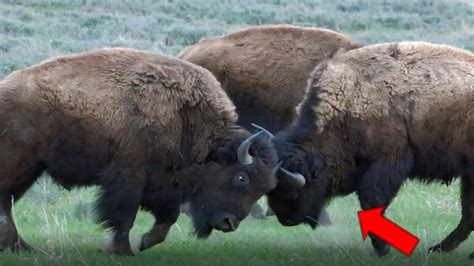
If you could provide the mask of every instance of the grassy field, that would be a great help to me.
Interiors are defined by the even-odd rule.
[[[108,0],[0,0],[0,78],[17,69],[29,66],[49,57],[85,51],[106,46],[126,46],[175,55],[185,47],[198,41],[203,37],[221,35],[251,25],[286,23],[297,25],[325,27],[342,32],[364,43],[406,40],[422,40],[450,44],[474,50],[474,3],[470,0],[344,0],[335,1],[315,0],[265,0],[261,1],[249,0],[242,1],[196,0],[191,1],[167,0],[124,0],[120,1]]]
[[[118,1],[108,0],[0,0],[0,79],[15,70],[33,65],[49,57],[85,51],[106,46],[126,46],[175,55],[183,48],[205,37],[225,34],[250,25],[288,23],[296,25],[325,27],[345,33],[361,42],[370,43],[405,40],[422,40],[459,46],[474,51],[474,3],[468,0],[437,1],[433,0],[392,1],[384,0],[333,1],[315,0],[213,1],[131,0]],[[42,178],[15,207],[15,217],[21,233],[37,250],[33,253],[12,254],[8,252],[0,253],[0,265],[102,265],[106,264],[185,265],[289,265],[378,265],[473,265],[465,257],[474,250],[473,237],[452,253],[427,256],[427,248],[447,235],[456,225],[460,217],[459,183],[448,187],[437,185],[428,186],[414,182],[407,183],[388,211],[387,216],[421,238],[420,244],[412,257],[407,258],[396,251],[384,259],[372,257],[370,241],[362,242],[356,215],[359,206],[355,195],[333,201],[328,210],[335,225],[313,231],[307,226],[283,228],[274,217],[263,221],[247,218],[236,233],[226,234],[216,232],[206,241],[194,240],[189,218],[181,217],[165,242],[132,258],[114,257],[97,251],[106,244],[108,234],[94,223],[93,214],[94,188],[69,191],[57,187],[47,178]],[[140,235],[150,227],[153,221],[150,215],[141,212],[132,233],[134,247],[138,245]]]
[[[49,178],[42,178],[15,207],[15,215],[21,234],[38,250],[33,253],[23,253],[18,255],[7,252],[0,255],[0,265],[65,265],[95,265],[114,264],[172,265],[319,265],[376,265],[382,263],[386,265],[473,265],[466,257],[474,250],[474,238],[469,239],[454,252],[427,256],[427,248],[436,243],[449,233],[456,225],[460,217],[459,194],[459,185],[455,183],[449,187],[434,184],[429,186],[414,182],[407,183],[385,215],[422,239],[419,246],[409,259],[395,250],[387,257],[382,259],[371,256],[372,249],[369,241],[362,241],[356,214],[359,209],[357,198],[353,196],[337,199],[330,204],[329,209],[334,225],[313,230],[306,226],[302,226],[287,228],[280,225],[275,217],[264,220],[246,219],[235,233],[214,232],[208,240],[196,240],[192,233],[192,228],[189,219],[183,215],[172,229],[168,239],[163,243],[131,258],[110,256],[97,251],[106,244],[108,234],[96,225],[93,218],[94,189],[81,189],[68,192],[52,184]],[[137,247],[140,237],[152,224],[152,217],[146,213],[140,213],[132,233],[132,246]]]

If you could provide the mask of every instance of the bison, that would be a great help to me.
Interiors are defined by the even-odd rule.
[[[282,169],[278,174],[279,181],[277,187],[269,193],[269,204],[282,224],[291,226],[306,222],[315,228],[319,212],[323,205],[334,197],[356,192],[362,208],[367,209],[389,204],[407,178],[415,178],[430,182],[438,181],[449,184],[455,176],[460,176],[461,182],[462,219],[456,229],[440,243],[432,247],[430,251],[451,251],[467,238],[474,226],[474,55],[467,51],[447,46],[418,42],[402,42],[372,45],[348,52],[319,65],[313,72],[298,117],[290,127],[276,136],[274,143],[280,158],[283,162]],[[378,255],[383,256],[390,251],[389,246],[382,240],[372,236],[372,243]]]
[[[304,96],[307,81],[316,65],[338,53],[361,47],[360,44],[341,34],[330,30],[318,28],[308,28],[284,25],[251,27],[220,38],[202,39],[199,43],[185,49],[179,56],[180,58],[201,66],[212,72],[221,83],[223,88],[228,94],[236,106],[239,117],[238,123],[248,128],[253,121],[273,132],[278,131],[289,125],[295,116],[295,107],[300,103]],[[326,212],[322,212],[324,216],[323,223],[329,223]],[[255,206],[254,210],[258,211],[259,207]]]
[[[295,107],[300,103],[304,96],[307,81],[316,65],[338,53],[361,47],[360,44],[341,34],[330,30],[318,28],[309,28],[285,25],[251,27],[222,37],[205,39],[181,52],[179,58],[201,66],[213,73],[236,106],[239,117],[238,123],[249,128],[251,123],[256,123],[273,132],[280,130],[289,125],[295,116]]]
[[[54,59],[9,75],[0,85],[0,249],[26,250],[30,246],[19,236],[11,213],[12,201],[17,201],[44,171],[56,182],[66,188],[95,185],[100,186],[102,192],[98,201],[99,219],[106,228],[110,228],[113,235],[109,252],[122,255],[133,255],[129,240],[129,233],[139,207],[151,213],[157,221],[150,231],[141,238],[140,250],[148,248],[164,240],[170,228],[177,220],[180,203],[189,201],[192,207],[192,215],[196,232],[199,237],[207,237],[214,228],[226,232],[235,230],[257,200],[276,185],[273,169],[276,163],[276,153],[269,138],[260,132],[250,135],[248,131],[236,125],[237,117],[234,106],[212,74],[203,68],[183,61],[152,53],[122,48],[114,48]]]

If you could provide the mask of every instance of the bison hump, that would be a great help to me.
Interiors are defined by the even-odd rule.
[[[147,85],[152,84],[161,84],[164,88],[182,90],[184,89],[185,79],[184,81],[184,76],[181,72],[178,67],[170,65],[150,63],[151,62],[143,62],[134,66],[129,73],[129,80],[136,89],[140,89]]]

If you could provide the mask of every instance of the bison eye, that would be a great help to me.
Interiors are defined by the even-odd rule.
[[[241,173],[243,172],[236,174],[233,178],[233,184],[234,186],[239,187],[247,185],[249,183],[249,179],[246,173]]]

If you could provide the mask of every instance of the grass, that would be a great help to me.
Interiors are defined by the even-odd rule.
[[[313,0],[264,0],[238,1],[196,0],[190,1],[168,0],[0,0],[0,79],[15,70],[27,67],[53,56],[75,53],[108,46],[126,46],[173,55],[202,38],[225,34],[252,25],[287,23],[296,25],[324,27],[342,32],[364,43],[409,40],[421,40],[454,45],[474,51],[474,3],[470,0],[343,0],[335,1]],[[132,258],[110,256],[97,251],[106,244],[108,234],[93,222],[94,189],[80,189],[69,192],[57,187],[47,178],[42,178],[15,207],[15,217],[21,234],[38,250],[34,253],[22,253],[18,255],[7,252],[0,254],[0,265],[102,265],[106,264],[189,265],[223,264],[228,265],[306,264],[319,265],[450,265],[473,265],[465,258],[474,248],[473,240],[469,240],[452,253],[427,256],[427,248],[447,235],[458,223],[460,216],[458,184],[447,187],[436,185],[428,186],[414,182],[407,183],[388,211],[387,216],[421,238],[420,244],[412,257],[407,258],[395,251],[384,259],[371,257],[370,241],[362,242],[356,215],[359,206],[355,195],[334,200],[328,209],[335,225],[313,231],[304,226],[289,228],[281,227],[274,217],[263,221],[250,219],[244,220],[237,233],[225,234],[215,231],[207,241],[196,240],[191,233],[191,223],[187,217],[181,217],[165,242]],[[140,213],[132,233],[132,243],[137,246],[141,235],[151,226],[153,219],[147,213]]]
[[[108,233],[100,228],[94,221],[92,213],[95,189],[79,189],[69,192],[52,184],[49,178],[42,178],[15,207],[15,218],[22,236],[38,250],[33,253],[22,253],[18,255],[8,252],[0,255],[0,265],[97,265],[111,264],[178,265],[309,265],[374,265],[382,263],[388,265],[473,265],[466,257],[474,250],[474,239],[469,239],[452,253],[427,255],[428,246],[435,244],[448,234],[457,224],[460,218],[459,187],[458,181],[448,187],[437,184],[427,185],[416,182],[408,182],[388,210],[386,216],[421,238],[421,242],[409,259],[394,249],[388,257],[382,259],[371,256],[372,250],[369,239],[363,243],[355,211],[360,210],[356,195],[335,199],[328,207],[334,225],[313,230],[306,226],[300,226],[288,228],[281,226],[275,217],[264,220],[247,219],[242,223],[237,232],[225,234],[215,231],[208,240],[197,240],[192,234],[192,227],[189,218],[182,215],[165,242],[131,258],[111,256],[98,251],[107,244]],[[132,246],[137,247],[141,235],[152,225],[153,219],[148,213],[140,213],[132,232]]]
[[[125,46],[154,51],[171,55],[176,55],[185,47],[194,43],[205,37],[221,35],[252,25],[289,23],[294,25],[324,27],[342,32],[362,42],[367,43],[407,40],[422,40],[453,45],[474,50],[474,2],[467,0],[340,0],[336,1],[314,0],[259,0],[241,1],[195,0],[191,1],[171,0],[127,0],[121,1],[105,0],[0,0],[0,78],[15,70],[35,64],[49,57],[86,51],[107,46]]]

